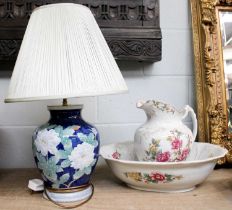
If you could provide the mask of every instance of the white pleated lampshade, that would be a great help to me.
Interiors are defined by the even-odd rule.
[[[81,5],[68,3],[61,3],[42,6],[34,10],[29,21],[17,59],[12,76],[7,97],[4,101],[9,102],[64,98],[102,95],[120,93],[127,91],[127,87],[119,69],[105,40],[90,10],[86,7]]]

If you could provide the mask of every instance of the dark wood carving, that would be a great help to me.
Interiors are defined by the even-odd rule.
[[[12,69],[18,53],[25,29],[29,19],[30,15],[34,8],[42,5],[54,3],[68,2],[82,4],[88,6],[94,15],[103,33],[112,52],[116,59],[125,60],[156,61],[161,60],[161,32],[159,22],[159,0],[78,0],[68,1],[46,0],[25,0],[8,0],[4,1],[0,0],[0,63],[1,65],[0,70],[6,68]]]

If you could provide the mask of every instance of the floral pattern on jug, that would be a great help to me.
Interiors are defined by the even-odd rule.
[[[168,113],[169,112],[174,114],[175,113],[175,109],[171,106],[169,104],[165,104],[161,102],[157,101],[152,101],[152,105],[157,108],[157,109],[162,111],[163,112],[167,112]]]
[[[82,120],[79,120],[79,125],[65,126],[58,125],[54,124],[46,124],[37,129],[34,134],[33,139],[33,152],[35,157],[36,163],[38,167],[41,171],[42,176],[45,182],[45,186],[55,188],[57,189],[62,188],[67,188],[79,186],[85,184],[89,182],[90,176],[97,162],[99,149],[99,138],[97,130],[92,126],[86,123]]]
[[[186,105],[185,108],[179,111],[170,105],[160,102],[151,100],[147,101],[140,101],[137,103],[137,107],[143,109],[147,116],[147,121],[141,126],[136,130],[135,135],[134,142],[135,154],[140,161],[172,162],[185,160],[190,152],[193,143],[196,137],[197,131],[197,123],[196,116],[193,110],[190,106]],[[193,132],[181,121],[189,114],[190,112],[193,122]]]
[[[153,139],[151,144],[146,152],[146,156],[144,160],[146,161],[150,161],[165,162],[170,161],[170,159],[174,161],[181,161],[186,159],[190,151],[190,145],[192,144],[191,137],[192,136],[185,136],[180,132],[178,130],[174,130],[169,132],[173,135],[168,136],[167,141],[171,142],[170,143],[170,148],[172,151],[173,152],[167,151],[163,152],[160,146],[160,140],[158,139]],[[184,138],[188,138],[187,145],[184,145],[182,139]]]
[[[183,176],[181,175],[176,176],[176,175],[167,174],[163,174],[159,172],[153,172],[149,174],[148,173],[132,172],[127,172],[125,173],[126,177],[127,177],[134,180],[135,181],[146,183],[156,183],[154,184],[161,183],[169,183],[174,181],[175,180],[179,180],[183,178]]]

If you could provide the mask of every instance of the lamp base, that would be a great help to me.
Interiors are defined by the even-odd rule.
[[[64,192],[58,191],[60,192],[49,191],[49,189],[45,189],[44,194],[43,192],[43,197],[46,199],[50,200],[55,203],[61,203],[76,202],[80,201],[81,202],[89,200],[92,196],[93,192],[93,188],[91,185],[86,188],[73,192]]]
[[[51,115],[49,122],[36,129],[33,135],[33,152],[37,166],[40,170],[45,185],[49,192],[61,193],[65,192],[63,190],[74,193],[81,190],[74,190],[81,187],[87,185],[90,183],[91,176],[96,166],[99,154],[99,135],[96,128],[83,120],[81,116],[81,110],[82,106],[74,106],[54,106],[49,108]]]

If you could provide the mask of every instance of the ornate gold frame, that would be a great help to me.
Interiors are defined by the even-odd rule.
[[[227,105],[224,78],[224,71],[221,46],[220,33],[218,14],[219,10],[232,10],[232,0],[190,0],[191,4],[192,20],[193,40],[195,64],[195,83],[197,99],[198,129],[198,137],[200,141],[221,145],[229,150],[229,152],[225,158],[219,161],[220,165],[226,162],[232,163],[232,135],[228,133],[227,118]]]

